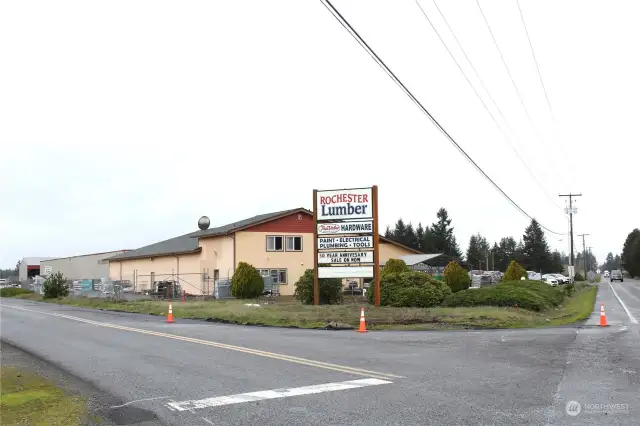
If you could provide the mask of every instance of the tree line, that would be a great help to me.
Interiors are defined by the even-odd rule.
[[[405,223],[402,218],[398,219],[393,229],[388,226],[385,232],[385,237],[424,253],[443,253],[466,262],[472,268],[476,268],[480,270],[496,270],[505,271],[511,260],[515,260],[526,269],[546,273],[560,273],[564,271],[564,265],[569,264],[568,255],[555,251],[551,251],[541,226],[534,218],[527,227],[521,239],[517,241],[511,236],[504,237],[492,244],[484,237],[478,233],[470,237],[468,248],[464,256],[456,240],[451,218],[445,208],[440,208],[437,213],[437,221],[430,226],[419,223],[415,229],[411,222]],[[596,267],[595,258],[587,263]]]
[[[454,229],[451,225],[452,219],[450,219],[446,208],[440,208],[437,213],[437,221],[430,226],[419,223],[415,229],[410,221],[407,225],[402,218],[398,219],[393,230],[388,225],[385,232],[385,237],[404,245],[425,253],[443,253],[454,257],[461,258],[462,253],[453,233]]]

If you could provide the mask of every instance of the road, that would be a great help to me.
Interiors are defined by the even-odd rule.
[[[181,320],[171,325],[154,316],[100,311],[3,298],[0,315],[2,339],[48,360],[102,390],[112,409],[110,416],[120,424],[219,425],[414,425],[437,424],[636,424],[640,414],[640,326],[633,321],[640,315],[640,282],[627,280],[623,283],[601,283],[594,314],[583,327],[561,327],[544,329],[434,332],[380,332],[326,331],[248,327]],[[604,304],[611,327],[598,327],[600,303]],[[581,413],[567,414],[566,405],[570,400],[580,403]]]

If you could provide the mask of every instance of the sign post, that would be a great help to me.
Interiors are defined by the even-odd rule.
[[[380,270],[379,247],[379,240],[378,217],[378,189],[377,185],[372,186],[373,218],[373,241],[375,257],[375,261],[373,274],[375,290],[374,299],[376,308],[381,306]]]
[[[320,304],[319,278],[372,278],[375,290],[375,305],[380,307],[380,271],[378,217],[378,187],[374,187],[331,190],[313,190],[314,236],[314,305]]]
[[[314,189],[313,194],[313,210],[314,232],[313,242],[314,246],[314,278],[313,289],[314,305],[320,305],[319,286],[319,272],[317,254],[318,256],[318,236],[317,213],[317,195],[318,191]]]

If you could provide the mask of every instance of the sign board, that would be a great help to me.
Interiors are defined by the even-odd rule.
[[[329,237],[318,237],[318,250],[358,249],[366,248],[371,249],[373,248],[373,236],[358,236],[336,237],[333,236]]]
[[[316,191],[316,195],[317,221],[334,220],[359,219],[373,219],[373,203],[372,188],[358,188],[356,189],[333,190],[327,191]]]
[[[598,273],[596,274],[598,274],[602,273],[601,272],[600,268],[599,270],[598,268],[596,272]]]
[[[373,278],[374,270],[373,266],[345,266],[343,267],[318,267],[318,274],[319,278]]]
[[[345,222],[323,223],[317,224],[317,232],[319,235],[336,234],[362,234],[373,233],[373,221],[355,221],[351,222]]]
[[[320,304],[320,278],[373,278],[375,292],[374,297],[375,305],[380,307],[380,270],[378,222],[378,189],[376,185],[368,188],[354,188],[348,189],[313,191],[314,231],[314,283],[313,288],[314,304]]]
[[[52,275],[52,266],[44,266],[43,275],[47,277],[50,277],[48,276]]]
[[[374,260],[373,251],[352,251],[346,252],[322,252],[318,253],[318,263],[323,264],[350,264],[373,263]]]

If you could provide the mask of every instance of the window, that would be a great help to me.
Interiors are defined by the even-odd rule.
[[[283,285],[287,284],[287,269],[258,269],[258,271],[263,278],[271,278],[274,284],[278,284]]]
[[[267,236],[267,251],[283,251],[283,236]]]
[[[286,239],[286,251],[302,251],[302,237],[300,236],[287,236]]]

